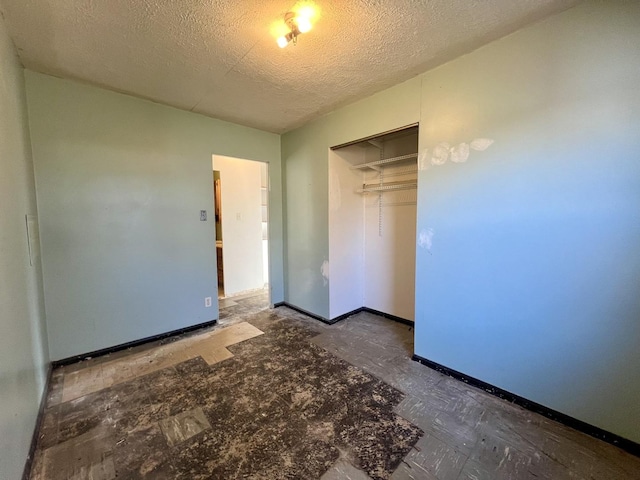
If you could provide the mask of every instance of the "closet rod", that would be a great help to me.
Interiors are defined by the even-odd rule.
[[[417,181],[413,180],[414,181],[396,182],[388,183],[383,185],[377,184],[364,184],[362,188],[355,191],[358,193],[381,192],[388,191],[393,191],[400,190],[413,189],[417,188]]]
[[[383,201],[382,206],[385,207],[404,206],[406,206],[417,205],[417,201],[408,201],[404,202],[392,202],[384,203]]]

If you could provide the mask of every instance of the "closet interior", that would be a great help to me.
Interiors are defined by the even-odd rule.
[[[413,125],[395,131],[333,147],[329,154],[329,210],[330,318],[333,319],[363,307],[406,320],[414,321],[417,181],[418,125]]]

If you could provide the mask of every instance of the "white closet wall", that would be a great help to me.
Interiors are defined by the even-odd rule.
[[[364,251],[364,222],[363,197],[354,192],[362,186],[362,171],[350,169],[351,165],[363,163],[365,159],[365,150],[357,145],[334,151],[329,151],[329,274],[330,308],[330,319],[363,307],[365,278]]]
[[[365,242],[364,246],[365,264],[365,273],[364,306],[385,313],[414,321],[415,299],[415,257],[416,235],[416,188],[396,191],[385,192],[380,195],[373,193],[363,196],[365,204]],[[383,167],[383,183],[401,182],[416,178],[417,159],[413,158],[406,162]],[[417,135],[384,142],[384,158],[403,156],[417,152]],[[380,150],[370,145],[367,149],[366,162],[374,161],[380,158]],[[367,185],[380,180],[377,172],[372,171],[365,173]],[[383,201],[381,212],[379,206],[379,200]]]
[[[416,162],[417,142],[417,128],[411,134],[401,133],[381,141],[365,142],[331,151],[329,155],[329,211],[330,317],[332,319],[361,307],[365,307],[409,320],[414,320],[415,283],[416,201],[416,186],[407,188],[406,183],[415,183],[417,169]],[[352,167],[398,156],[409,156],[406,160],[365,168]],[[399,188],[395,190],[375,191],[376,188]],[[361,193],[365,184],[370,192]]]

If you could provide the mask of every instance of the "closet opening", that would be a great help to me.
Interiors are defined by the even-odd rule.
[[[331,271],[329,286],[330,306],[330,320],[363,308],[403,321],[413,322],[415,315],[415,266],[417,187],[418,125],[410,126],[333,147],[329,153],[329,260]]]
[[[269,305],[268,218],[268,164],[261,162],[216,155],[212,157],[215,226],[215,245],[217,269],[218,298],[228,300],[219,302],[219,307],[232,306],[242,299],[255,303],[264,298],[265,307]]]

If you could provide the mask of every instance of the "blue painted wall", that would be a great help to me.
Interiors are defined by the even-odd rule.
[[[640,441],[640,130],[640,3],[636,2],[588,2],[497,41],[404,83],[344,108],[282,136],[283,167],[286,183],[285,299],[324,317],[332,303],[319,269],[328,252],[328,147],[420,121],[420,149],[427,166],[434,147],[443,141],[455,145],[481,137],[495,140],[486,151],[472,151],[467,162],[432,165],[419,173],[417,261],[415,353],[635,441]]]
[[[21,478],[29,450],[45,385],[49,361],[40,258],[30,257],[25,215],[37,216],[33,166],[30,144],[23,69],[0,14],[0,392],[0,478],[9,480]]]
[[[44,292],[51,359],[56,360],[218,319],[214,221],[200,222],[200,209],[213,211],[213,186],[211,172],[211,154],[217,154],[268,162],[270,166],[270,237],[272,302],[283,300],[280,139],[278,135],[244,127],[102,89],[27,71],[26,83],[43,249]],[[203,299],[213,297],[213,307],[206,308]]]
[[[438,142],[456,144],[483,136],[495,141],[485,152],[472,151],[466,163],[427,164],[419,176],[418,232],[433,231],[432,246],[417,249],[416,354],[427,358],[636,441],[640,439],[640,51],[640,3],[593,2],[571,10],[501,40],[422,76],[421,148],[429,159]]]

